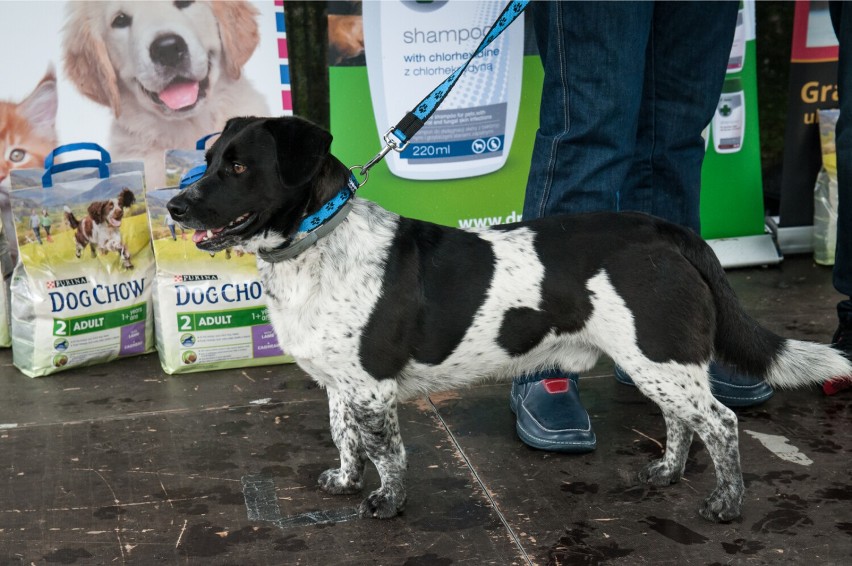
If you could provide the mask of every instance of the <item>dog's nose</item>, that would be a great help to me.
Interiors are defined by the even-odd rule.
[[[167,203],[167,209],[172,218],[177,221],[185,217],[188,210],[188,205],[181,201],[176,202],[177,199],[174,198]]]
[[[181,36],[174,34],[167,34],[161,36],[154,40],[150,46],[149,52],[152,61],[160,65],[168,67],[177,67],[188,54],[188,48],[186,43]]]

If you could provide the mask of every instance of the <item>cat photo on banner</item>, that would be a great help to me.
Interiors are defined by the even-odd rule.
[[[9,197],[11,171],[15,169],[39,168],[43,166],[45,157],[59,144],[56,128],[56,118],[58,102],[55,71],[52,64],[38,83],[29,87],[33,90],[19,100],[5,100],[0,97],[0,213],[5,235],[9,248],[10,263],[1,266],[4,277],[9,275],[14,264],[17,260],[17,241],[15,237],[15,219],[12,213]]]

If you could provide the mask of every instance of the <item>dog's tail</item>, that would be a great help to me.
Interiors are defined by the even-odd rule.
[[[670,239],[676,242],[682,254],[696,269],[708,285],[712,293],[716,309],[715,359],[734,366],[742,373],[764,378],[772,387],[789,388],[823,382],[839,376],[852,376],[852,364],[837,350],[826,345],[810,342],[783,338],[763,327],[744,311],[715,254],[707,243],[690,230],[675,225],[665,224],[659,227]]]
[[[78,221],[75,217],[72,211],[67,205],[63,208],[66,220],[72,229],[76,229],[79,225]]]

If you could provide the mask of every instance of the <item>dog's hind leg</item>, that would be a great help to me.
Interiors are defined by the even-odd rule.
[[[92,259],[97,257],[97,253],[96,246],[94,243],[90,243],[89,245],[91,252]]]
[[[333,388],[328,388],[331,433],[340,456],[340,467],[326,470],[320,476],[318,482],[320,488],[331,494],[348,494],[355,493],[361,490],[363,486],[363,475],[366,462],[366,455],[361,440],[360,432],[351,410],[345,402],[339,391]]]
[[[404,481],[406,466],[406,454],[401,438],[397,415],[397,383],[388,379],[377,383],[374,387],[360,388],[354,396],[348,400],[360,433],[363,446],[368,457],[376,467],[381,480],[381,487],[373,492],[361,503],[359,512],[362,517],[389,518],[398,514],[404,507],[406,496]]]
[[[715,399],[710,392],[707,375],[707,364],[697,365],[687,365],[670,362],[657,364],[649,362],[645,364],[634,364],[628,371],[639,389],[662,409],[668,427],[675,426],[667,432],[667,441],[673,442],[675,446],[658,462],[654,462],[644,469],[641,477],[657,485],[664,483],[667,478],[670,484],[682,470],[688,450],[687,432],[691,427],[703,441],[714,464],[717,478],[716,487],[699,509],[701,516],[711,521],[728,521],[740,516],[744,490],[744,484],[739,460],[737,419],[734,413]]]

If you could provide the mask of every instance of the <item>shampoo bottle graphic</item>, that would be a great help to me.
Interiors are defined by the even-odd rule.
[[[391,172],[402,179],[433,180],[470,177],[498,171],[505,163],[512,143],[519,109],[523,61],[523,15],[473,60],[444,101],[402,152],[390,152],[385,159]],[[380,144],[384,134],[451,73],[465,62],[484,37],[502,10],[504,3],[491,1],[452,2],[442,1],[393,0],[363,3],[364,44],[370,90]]]
[[[733,73],[742,71],[745,59],[746,43],[746,16],[743,4],[741,1],[738,13],[734,37],[727,67],[727,73]]]
[[[745,105],[744,94],[741,80],[737,78],[731,78],[725,80],[722,92],[712,123],[712,135],[715,151],[720,154],[737,152],[741,150],[745,128]]]

